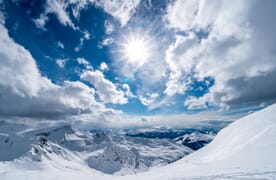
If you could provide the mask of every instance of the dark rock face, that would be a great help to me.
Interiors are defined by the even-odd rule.
[[[210,142],[212,141],[210,140],[203,140],[193,141],[189,138],[185,139],[182,143],[184,145],[194,150],[197,150],[203,147],[209,143]]]

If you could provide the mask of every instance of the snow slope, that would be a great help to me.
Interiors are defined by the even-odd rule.
[[[276,158],[275,154],[276,150],[276,104],[275,104],[260,111],[240,119],[231,124],[227,127],[220,131],[216,137],[211,143],[199,150],[170,165],[149,171],[135,176],[138,179],[143,177],[145,179],[179,179],[183,178],[194,179],[240,179],[244,178],[255,179],[276,179]]]
[[[276,150],[276,103],[274,105],[236,121],[220,131],[216,137],[211,143],[199,150],[187,156],[180,160],[166,166],[154,168],[147,172],[133,175],[121,176],[112,176],[91,170],[87,165],[80,163],[74,160],[65,160],[54,153],[50,154],[50,160],[42,156],[43,161],[36,162],[26,157],[12,161],[0,163],[0,180],[14,180],[19,178],[24,180],[36,179],[45,180],[64,179],[71,180],[79,178],[86,179],[140,179],[154,179],[158,180],[165,179],[276,179],[276,158],[275,154]]]

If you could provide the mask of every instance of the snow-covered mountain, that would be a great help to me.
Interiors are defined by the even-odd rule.
[[[33,129],[28,131],[19,129],[16,131],[12,130],[7,132],[7,127],[16,126],[16,125],[2,122],[1,127],[6,129],[6,133],[0,133],[0,161],[8,161],[17,160],[21,158],[27,159],[38,162],[43,161],[50,161],[57,157],[62,159],[62,161],[72,161],[79,162],[83,165],[96,170],[109,174],[115,174],[119,175],[135,173],[145,171],[152,167],[165,165],[175,161],[193,152],[193,150],[188,147],[176,143],[174,140],[168,139],[136,137],[127,136],[124,132],[116,131],[98,131],[88,132],[75,130],[69,125],[56,128]]]
[[[209,143],[213,140],[216,134],[212,132],[203,133],[196,131],[189,134],[186,134],[182,136],[178,137],[173,140],[179,144],[181,144],[186,146],[194,150],[197,150],[203,147]]]
[[[229,122],[220,123],[212,126],[215,126],[213,127],[203,128],[200,126],[191,128],[179,129],[163,128],[144,129],[136,131],[131,131],[126,133],[126,135],[133,137],[139,137],[155,139],[154,138],[166,139],[170,139],[174,141],[178,144],[181,144],[190,148],[193,150],[198,150],[212,141],[219,130],[222,129],[221,125],[226,126]]]
[[[0,176],[2,180],[25,179],[66,179],[71,180],[79,178],[86,179],[187,179],[276,179],[276,156],[274,156],[276,149],[276,104],[236,121],[220,131],[213,141],[204,147],[177,161],[165,166],[152,168],[148,171],[132,175],[118,176],[136,166],[139,158],[139,166],[144,167],[150,158],[158,160],[158,164],[162,161],[169,164],[168,159],[173,159],[170,155],[180,153],[180,151],[190,153],[190,149],[169,139],[156,139],[127,136],[123,134],[79,132],[74,130],[69,126],[67,126],[56,129],[21,131],[14,134],[1,133],[1,161],[6,159],[11,161],[0,162]],[[107,173],[115,172],[117,167],[123,168],[123,171],[116,171],[117,175],[109,175],[92,169],[95,168],[101,168],[111,170]],[[118,164],[108,164],[103,168],[100,162],[111,163],[111,159]],[[193,138],[199,136],[190,134],[189,138],[192,142]],[[159,148],[161,147],[166,149],[163,151]],[[113,160],[119,158],[118,162]],[[20,151],[20,153],[13,153]]]

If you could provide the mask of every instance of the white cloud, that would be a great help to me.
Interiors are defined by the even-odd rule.
[[[105,20],[104,24],[105,32],[108,36],[109,35],[112,33],[113,33],[114,29],[114,25],[108,20]]]
[[[95,88],[98,95],[100,99],[101,100],[105,103],[121,104],[125,104],[129,102],[128,101],[126,97],[124,96],[124,92],[117,89],[117,88],[112,82],[105,78],[103,73],[101,71],[97,70],[93,71],[86,71],[81,74],[81,79],[91,83]]]
[[[148,110],[154,110],[154,109],[167,107],[173,104],[174,104],[173,98],[169,96],[160,97],[162,96],[158,93],[154,92],[152,93],[147,93],[144,95],[139,95],[138,97],[141,103],[146,106]]]
[[[198,98],[191,96],[189,97],[185,100],[184,105],[188,107],[188,109],[192,110],[195,109],[204,109],[208,107],[206,104],[205,100],[201,97],[202,98]]]
[[[12,92],[17,94],[21,96],[33,96],[37,95],[38,91],[44,86],[49,86],[47,85],[51,83],[45,78],[41,77],[36,65],[30,53],[26,49],[19,45],[14,42],[9,36],[6,28],[0,23],[0,30],[1,34],[0,41],[0,55],[1,59],[0,64],[1,62],[0,71],[0,82],[2,89],[8,89]]]
[[[199,1],[197,0],[177,0],[173,5],[169,5],[168,10],[168,14],[167,18],[169,22],[169,27],[174,27],[182,29],[191,29],[193,24],[192,23],[194,20],[198,10],[199,6]]]
[[[119,1],[107,0],[72,0],[68,1],[62,0],[47,0],[45,6],[44,13],[40,14],[39,18],[34,20],[36,26],[41,29],[46,30],[45,26],[49,18],[48,14],[55,14],[57,18],[62,25],[72,27],[75,31],[80,29],[72,22],[69,11],[72,11],[73,18],[79,19],[82,10],[86,9],[90,5],[94,5],[102,8],[105,12],[109,14],[118,20],[123,27],[127,22],[128,22],[135,10],[135,8],[140,4],[140,0]],[[114,30],[110,24],[106,24],[106,33],[109,34]]]
[[[171,85],[180,84],[185,84],[185,79],[178,78],[189,74],[201,81],[204,77],[212,77],[215,82],[214,86],[210,88],[209,92],[201,98],[197,100],[191,97],[184,104],[191,108],[207,103],[223,106],[236,105],[242,103],[261,103],[270,100],[276,99],[276,83],[271,81],[276,78],[276,52],[275,54],[276,44],[274,40],[276,28],[276,24],[272,17],[276,16],[275,12],[272,7],[276,6],[275,1],[267,1],[264,3],[252,0],[247,2],[237,0],[229,1],[211,2],[203,0],[199,1],[178,1],[169,8],[167,17],[168,21],[168,26],[177,30],[189,32],[188,34],[181,37],[177,37],[175,43],[168,51],[168,57],[167,61],[170,68],[170,77],[176,77],[168,81]],[[174,93],[183,93],[183,91],[178,91]],[[207,37],[202,36],[206,33]]]
[[[151,93],[153,94],[148,94],[145,96],[139,96],[139,98],[142,104],[146,106],[148,106],[156,102],[157,99],[160,95],[157,93]]]
[[[193,57],[194,53],[191,49],[196,46],[198,45],[198,41],[196,37],[193,33],[189,33],[186,37],[180,36],[176,36],[176,39],[174,44],[173,44],[167,49],[166,54],[166,62],[170,71],[169,79],[166,83],[166,88],[164,92],[166,94],[170,96],[172,96],[176,94],[184,94],[185,92],[188,88],[188,86],[191,82],[190,77],[189,77],[192,70],[192,65],[195,61]]]
[[[57,44],[58,47],[62,49],[64,49],[64,44],[62,42],[58,41]]]
[[[96,128],[141,128],[164,127],[184,128],[191,127],[189,128],[195,127],[209,127],[213,125],[212,123],[215,119],[217,123],[222,123],[221,125],[228,122],[232,122],[229,120],[234,120],[241,116],[224,116],[223,113],[219,113],[215,111],[208,111],[195,114],[184,114],[186,113],[171,115],[164,114],[162,115],[155,115],[143,116],[129,115],[119,112],[107,111],[106,114],[109,114],[99,121],[92,117],[87,115],[82,115],[81,119],[87,119],[87,121],[75,122],[76,126],[84,128],[90,130],[91,127]]]
[[[128,97],[132,98],[136,97],[132,92],[128,84],[124,83],[122,86],[122,88],[125,92],[125,95]]]
[[[90,64],[86,59],[82,58],[78,58],[76,59],[79,64],[86,65],[90,65]]]
[[[104,11],[119,20],[122,26],[126,25],[129,20],[134,12],[136,7],[139,5],[140,1],[140,0],[119,1],[108,0],[96,0],[96,4],[104,9]]]
[[[95,90],[89,87],[83,83],[78,81],[75,82],[65,81],[63,85],[57,85],[51,82],[51,80],[41,75],[34,60],[29,51],[12,40],[9,36],[7,30],[1,22],[0,27],[0,60],[0,112],[1,116],[13,116],[45,118],[57,118],[61,119],[65,117],[75,115],[88,114],[100,116],[104,116],[106,111],[108,110],[104,105],[96,101],[94,97],[95,95]]]
[[[68,14],[67,9],[69,5],[69,3],[62,0],[47,0],[46,2],[45,9],[44,13],[41,14],[39,18],[35,20],[35,23],[38,28],[45,29],[45,25],[49,18],[48,19],[48,14],[55,14],[60,23],[65,26],[69,26],[76,30],[78,29],[71,20],[69,13]]]
[[[57,0],[47,0],[46,7],[46,13],[54,13],[62,24],[70,26],[74,28],[74,25],[71,20],[67,12],[66,11],[67,6],[69,5],[60,0],[56,1]]]
[[[114,42],[113,38],[107,38],[103,40],[98,46],[100,48],[104,47],[102,46],[107,46],[113,43]]]
[[[91,70],[93,70],[93,67],[91,65],[86,59],[78,57],[76,60],[77,60],[78,64],[83,65],[84,65],[86,69]]]
[[[107,71],[109,69],[106,63],[104,62],[103,61],[100,65],[100,70],[105,71]]]
[[[67,59],[58,59],[57,58],[56,63],[60,68],[64,68],[66,64]]]
[[[47,22],[49,19],[45,14],[41,14],[39,18],[38,19],[34,19],[34,22],[37,28],[44,30],[46,30],[45,26]]]
[[[72,13],[74,17],[74,18],[79,19],[80,17],[81,11],[87,8],[89,4],[90,3],[94,1],[92,0],[70,0],[66,2],[70,3],[71,5],[75,5],[72,8]]]
[[[80,42],[78,46],[73,49],[77,52],[80,51],[80,50],[83,46],[84,45],[84,41],[89,40],[90,40],[90,36],[91,36],[89,32],[86,30],[83,32],[83,37],[80,38]]]
[[[119,62],[118,61],[114,64],[118,69],[120,75],[130,81],[136,82],[137,90],[135,93],[138,97],[142,103],[150,109],[158,108],[159,107],[166,104],[165,101],[162,101],[162,105],[159,103],[157,103],[161,100],[158,98],[154,100],[149,97],[150,95],[148,94],[153,94],[157,93],[158,94],[162,93],[164,86],[166,76],[165,72],[167,67],[166,66],[165,61],[161,59],[153,58],[155,59],[149,59],[151,60],[147,63],[140,67],[134,66],[123,61]],[[154,106],[158,104],[160,105],[158,106]]]
[[[83,32],[84,36],[83,37],[84,40],[89,40],[91,35],[90,34],[87,30]]]

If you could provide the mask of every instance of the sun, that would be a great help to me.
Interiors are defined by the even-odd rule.
[[[151,50],[152,46],[149,40],[146,36],[136,35],[137,36],[131,35],[127,37],[126,37],[124,42],[121,44],[121,48],[120,53],[122,56],[124,60],[131,64],[135,65],[140,66],[147,62],[148,61],[150,56],[151,56]]]
[[[135,39],[130,41],[126,44],[125,49],[125,55],[126,55],[128,59],[135,61],[143,58],[147,56],[148,56],[148,54],[145,42],[144,43],[142,39]]]

